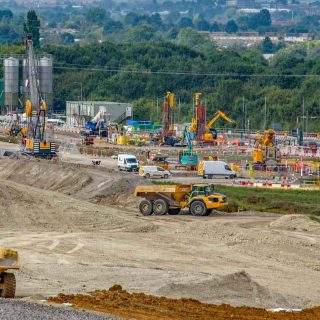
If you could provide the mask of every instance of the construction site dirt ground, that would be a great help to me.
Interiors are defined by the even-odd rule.
[[[304,216],[283,216],[248,212],[205,217],[192,217],[185,214],[176,216],[144,217],[139,214],[137,208],[138,199],[133,198],[133,191],[136,185],[147,182],[143,178],[125,173],[118,173],[114,168],[87,166],[69,163],[56,164],[44,161],[0,159],[0,245],[18,249],[21,259],[21,269],[17,274],[17,296],[33,300],[65,293],[85,293],[118,284],[130,292],[138,292],[174,298],[192,298],[207,303],[268,308],[303,308],[320,305],[320,224]]]

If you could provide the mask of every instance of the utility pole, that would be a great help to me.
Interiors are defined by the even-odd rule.
[[[303,96],[303,106],[302,104],[303,111],[303,115],[302,120],[303,118],[302,125],[302,130],[304,133],[305,125],[305,101]]]
[[[159,119],[159,102],[157,97],[156,102],[156,109],[157,107],[156,112],[156,118],[158,122]]]
[[[307,135],[308,131],[308,110],[306,110],[306,130],[304,131],[306,131],[305,135]]]
[[[246,126],[245,109],[244,97],[244,95],[242,101],[242,106],[244,118],[244,131]]]
[[[267,101],[265,96],[264,111],[264,130],[266,130],[267,118],[267,105],[266,101]]]

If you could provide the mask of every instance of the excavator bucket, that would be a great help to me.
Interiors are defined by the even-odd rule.
[[[3,272],[9,269],[18,269],[19,267],[19,263],[18,252],[14,250],[4,248],[0,248],[0,272]]]

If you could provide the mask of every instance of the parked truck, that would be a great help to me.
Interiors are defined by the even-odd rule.
[[[19,264],[18,255],[17,251],[9,249],[4,248],[0,248],[0,298],[15,298],[16,282],[15,275],[7,270],[14,270],[19,269]]]
[[[237,175],[226,162],[222,161],[202,161],[199,163],[198,170],[198,175],[202,176],[204,179],[207,178],[211,179],[214,177],[220,177],[232,179],[236,178]]]
[[[152,214],[159,215],[166,215],[164,214],[176,215],[180,213],[181,209],[185,208],[189,208],[189,213],[195,216],[205,216],[210,214],[213,210],[221,208],[227,205],[227,199],[225,195],[214,192],[214,186],[209,184],[191,184],[189,185],[151,185],[137,186],[135,190],[135,196],[143,198],[139,205],[139,209],[142,215],[147,216]]]

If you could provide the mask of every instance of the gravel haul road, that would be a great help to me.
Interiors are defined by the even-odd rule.
[[[4,300],[0,299],[0,310],[1,320],[120,320],[120,318],[113,316],[102,316],[91,313],[86,312],[82,312],[49,306],[45,305],[28,303],[20,300]]]

